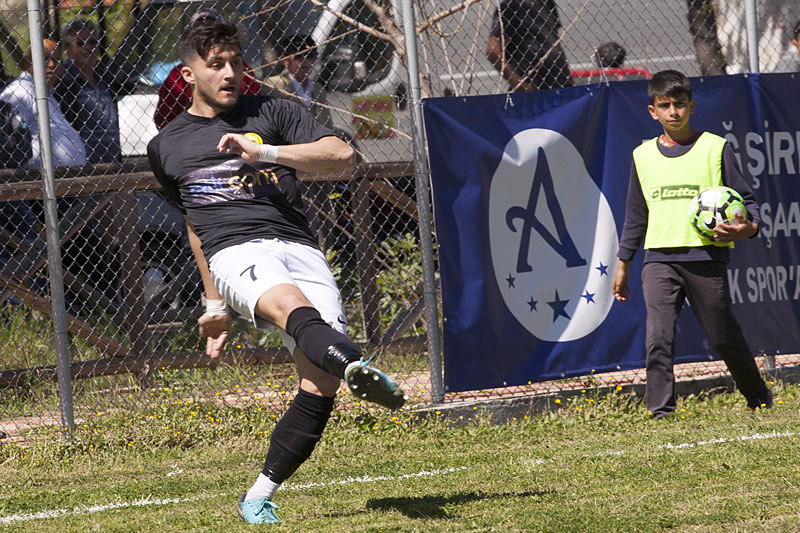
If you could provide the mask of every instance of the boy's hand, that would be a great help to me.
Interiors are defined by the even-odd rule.
[[[612,292],[616,300],[623,302],[627,301],[630,291],[628,284],[628,281],[630,273],[630,261],[619,260],[612,285]]]
[[[735,221],[731,224],[721,224],[715,228],[715,232],[713,239],[715,242],[726,243],[741,239],[750,237],[756,234],[758,230],[758,226],[753,222],[748,220],[742,216],[737,214]]]
[[[259,155],[260,145],[241,134],[227,133],[221,137],[217,147],[219,152],[228,153],[234,153],[241,156],[243,160],[249,163],[253,163],[259,161]]]
[[[231,317],[228,313],[211,315],[205,313],[198,319],[199,331],[200,336],[207,338],[206,354],[212,358],[217,358],[221,353],[221,349],[232,327],[232,321]]]

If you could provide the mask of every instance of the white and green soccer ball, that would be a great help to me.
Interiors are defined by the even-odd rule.
[[[689,221],[692,228],[703,237],[708,238],[713,237],[715,228],[721,224],[729,224],[735,222],[737,214],[746,218],[746,210],[742,197],[733,189],[723,186],[713,186],[704,189],[691,200],[689,210]]]

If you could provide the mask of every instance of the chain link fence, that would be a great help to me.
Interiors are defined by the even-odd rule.
[[[220,361],[207,359],[197,331],[201,287],[180,214],[163,200],[145,157],[147,142],[192,101],[179,75],[176,45],[182,31],[199,13],[239,22],[248,72],[242,90],[298,100],[357,149],[360,164],[354,173],[300,176],[310,219],[344,295],[349,336],[381,355],[381,365],[409,392],[412,406],[431,402],[424,310],[419,232],[432,232],[419,224],[414,177],[412,127],[400,0],[264,0],[222,1],[128,0],[44,0],[41,4],[46,59],[51,88],[50,115],[75,417],[91,412],[150,406],[161,399],[177,398],[237,405],[259,402],[281,411],[298,386],[289,355],[274,332],[260,332],[239,320]],[[693,0],[666,2],[591,0],[468,0],[461,2],[415,1],[422,96],[462,96],[646,77],[663,68],[677,68],[691,75],[715,75],[749,70],[744,1]],[[28,52],[30,42],[26,3],[21,0],[0,0],[0,91],[0,220],[0,438],[60,421],[38,137]],[[797,2],[757,1],[760,70],[797,69],[796,23],[800,16]],[[468,393],[472,397],[554,391],[586,386],[586,380]],[[591,382],[629,383],[643,380],[641,372],[586,378]],[[720,372],[718,363],[686,367],[691,374]],[[344,392],[339,401],[357,403]]]

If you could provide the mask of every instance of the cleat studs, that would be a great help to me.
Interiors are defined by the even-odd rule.
[[[367,394],[366,393],[362,393],[361,396],[362,398],[366,398],[367,396]]]
[[[380,380],[379,379],[379,377],[377,374],[373,376],[373,380],[376,381]]]
[[[357,389],[358,387],[358,385],[356,384],[352,384],[351,388],[353,389]]]

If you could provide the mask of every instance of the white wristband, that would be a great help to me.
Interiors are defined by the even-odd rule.
[[[227,314],[227,303],[223,300],[215,300],[207,299],[204,294],[201,299],[202,302],[205,306],[206,314],[213,315],[218,315]]]
[[[276,163],[277,157],[278,147],[274,145],[264,144],[259,146],[259,162]]]

